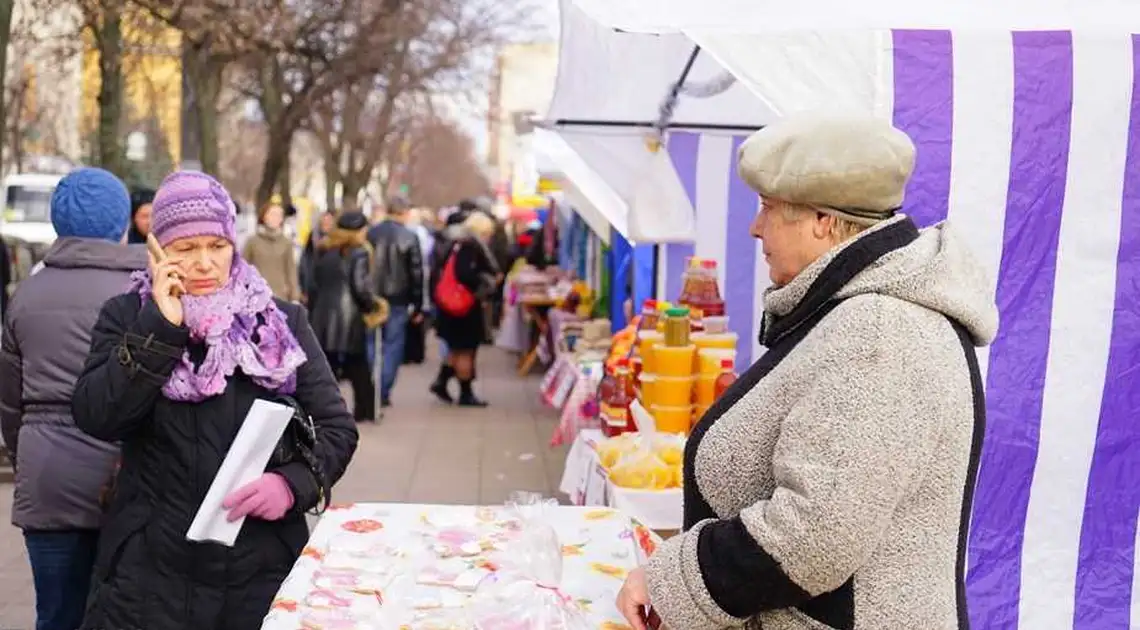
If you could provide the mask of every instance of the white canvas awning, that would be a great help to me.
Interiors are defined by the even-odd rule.
[[[610,227],[624,235],[628,235],[628,207],[618,194],[556,133],[538,129],[535,133],[533,148],[536,152],[546,157],[561,175],[561,182],[566,200],[601,239],[604,243],[610,244]]]
[[[641,33],[667,33],[705,31],[738,31],[767,32],[801,30],[902,29],[958,29],[1002,31],[1092,30],[1108,32],[1140,32],[1140,4],[1130,0],[1036,0],[1029,4],[1021,0],[956,0],[952,2],[924,0],[874,0],[866,2],[850,2],[846,0],[699,0],[576,0],[578,6],[601,23],[614,28]]]
[[[686,88],[669,118],[674,128],[728,135],[747,133],[770,121],[775,114],[742,83],[735,80],[713,56],[704,53],[694,56],[695,46],[687,36],[622,33],[592,19],[569,0],[563,0],[559,69],[554,96],[546,120],[549,129],[557,133],[590,170],[597,174],[624,203],[628,213],[623,234],[638,242],[692,242],[694,230],[692,202],[676,174],[665,150],[653,151],[650,143],[663,101],[693,59],[685,80]]]

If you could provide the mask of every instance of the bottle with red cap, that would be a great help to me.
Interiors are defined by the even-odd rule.
[[[631,367],[628,358],[623,358],[618,360],[615,366],[613,387],[601,395],[599,402],[602,432],[608,437],[612,437],[635,430],[630,413],[629,407],[635,397]]]
[[[641,312],[641,320],[639,330],[655,330],[659,319],[658,308],[658,303],[656,299],[650,298],[643,301]]]
[[[721,371],[714,382],[715,399],[719,399],[730,386],[734,383],[737,378],[734,368],[734,361],[730,359],[722,359],[721,364]]]

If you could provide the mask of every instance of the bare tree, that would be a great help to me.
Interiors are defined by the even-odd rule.
[[[182,61],[186,87],[187,117],[191,123],[190,136],[194,147],[183,147],[196,157],[205,171],[217,175],[221,172],[221,153],[219,129],[226,75],[236,61],[253,55],[271,56],[290,51],[303,51],[303,45],[296,45],[298,7],[277,2],[236,3],[219,0],[133,0],[134,4],[165,23],[181,31],[183,35]]]
[[[33,66],[27,65],[19,68],[4,90],[4,98],[7,105],[5,112],[6,118],[3,125],[9,157],[16,172],[22,172],[29,145],[38,139],[38,123],[42,122],[44,109],[36,101],[37,82]]]
[[[340,185],[346,203],[351,203],[372,178],[382,161],[406,134],[406,126],[420,116],[433,116],[433,98],[442,93],[461,99],[465,93],[481,89],[486,69],[480,66],[480,60],[490,58],[495,47],[513,38],[527,22],[527,11],[524,3],[505,3],[492,0],[428,0],[405,10],[390,22],[389,48],[378,71],[373,75],[340,87],[324,102],[312,110],[309,123],[321,142],[326,156],[327,204],[334,205],[334,190]]]
[[[428,118],[418,122],[410,132],[406,145],[395,148],[390,158],[393,162],[404,161],[399,183],[407,185],[412,203],[416,205],[437,208],[453,204],[464,198],[488,195],[491,188],[476,152],[473,140],[456,122],[439,118]]]
[[[23,170],[31,153],[54,157],[75,158],[72,144],[65,141],[68,117],[65,110],[74,106],[75,98],[65,90],[58,89],[56,82],[70,75],[71,65],[79,51],[79,23],[67,9],[74,8],[69,0],[20,0],[16,5],[5,33],[7,41],[1,50],[12,62],[7,64],[0,62],[0,76],[4,77],[0,94],[0,147],[10,160],[0,166],[0,172],[12,169]]]
[[[417,3],[410,0],[384,0],[377,2],[366,0],[312,0],[304,5],[304,19],[294,22],[297,46],[292,51],[248,56],[247,60],[248,72],[245,89],[258,99],[268,130],[269,142],[258,190],[258,203],[268,200],[287,168],[292,135],[308,121],[312,108],[331,96],[339,88],[371,77],[387,65],[396,23],[404,11],[413,11]]]
[[[12,22],[15,0],[0,0],[0,86],[6,86],[7,52],[11,38]],[[0,121],[8,120],[6,109],[7,101],[5,97],[5,90],[0,89]],[[5,146],[5,125],[0,125],[0,148]],[[0,150],[0,172],[3,172],[3,159],[2,150]]]

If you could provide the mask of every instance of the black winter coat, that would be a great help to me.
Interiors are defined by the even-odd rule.
[[[345,250],[328,248],[329,242],[323,242],[318,246],[313,275],[313,285],[309,297],[310,318],[320,346],[329,354],[365,355],[366,329],[362,315],[375,309],[375,295],[372,290],[370,253],[366,246],[358,245]]]
[[[440,309],[437,315],[436,325],[437,333],[452,348],[458,350],[475,350],[482,344],[486,335],[483,305],[492,296],[495,289],[494,275],[496,271],[495,265],[489,256],[485,247],[469,237],[452,243],[456,258],[455,272],[457,280],[474,294],[477,303],[466,314],[458,317],[449,314]],[[438,270],[433,273],[433,277],[441,279],[448,257],[444,257]]]
[[[122,463],[116,487],[101,534],[84,628],[91,630],[246,630],[259,628],[275,594],[309,538],[304,512],[318,504],[318,482],[303,464],[292,463],[274,470],[286,478],[295,496],[294,508],[281,520],[273,522],[247,518],[233,548],[184,539],[193,518],[254,400],[272,395],[239,372],[230,378],[225,393],[199,403],[172,402],[160,391],[190,339],[186,327],[169,324],[151,299],[143,304],[135,293],[114,297],[104,305],[93,331],[91,351],[75,390],[73,413],[78,428],[99,439],[122,442]],[[277,302],[309,360],[298,369],[296,399],[312,417],[319,435],[317,453],[332,484],[342,476],[357,446],[358,432],[301,306]],[[201,360],[205,348],[191,345],[191,360]]]

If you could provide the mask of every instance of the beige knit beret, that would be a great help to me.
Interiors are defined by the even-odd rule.
[[[759,196],[829,209],[846,218],[869,224],[887,218],[902,206],[906,184],[913,170],[915,159],[915,146],[909,137],[886,121],[870,117],[832,117],[802,114],[784,118],[756,132],[743,143],[739,150],[739,175]]]

